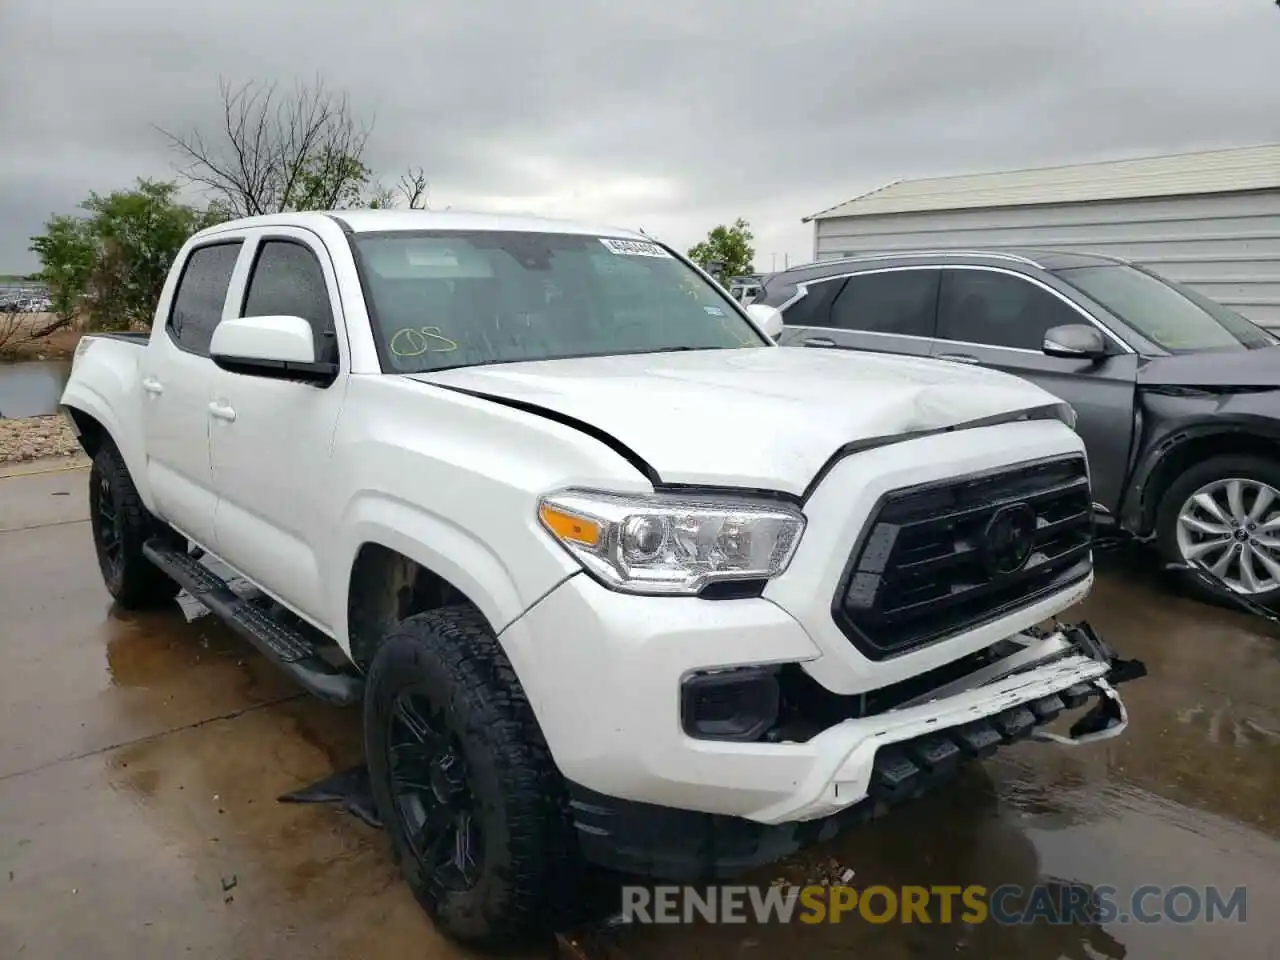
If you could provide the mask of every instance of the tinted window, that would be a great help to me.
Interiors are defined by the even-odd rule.
[[[836,299],[831,312],[832,326],[848,330],[928,337],[933,336],[938,279],[938,270],[898,270],[851,276]]]
[[[979,270],[956,269],[944,271],[938,317],[937,336],[941,339],[1041,351],[1045,331],[1054,326],[1087,322],[1081,314],[1056,296],[1026,279],[1003,273]]]
[[[173,338],[183,349],[206,355],[213,332],[220,320],[232,272],[242,244],[238,241],[200,247],[192,251],[183,269],[168,320],[168,327]]]
[[[391,370],[408,372],[514,361],[691,350],[758,348],[769,345],[739,311],[724,290],[708,282],[679,259],[652,242],[585,235],[494,231],[440,231],[357,236],[356,241],[383,356]]]
[[[316,337],[316,356],[318,360],[336,361],[336,342],[331,335],[334,325],[330,299],[322,269],[316,255],[307,247],[294,241],[268,240],[261,244],[250,276],[242,316],[298,316],[310,322]]]
[[[831,304],[844,285],[843,278],[828,280],[810,280],[805,295],[788,307],[784,313],[784,324],[794,326],[810,326],[829,327],[831,323]]]

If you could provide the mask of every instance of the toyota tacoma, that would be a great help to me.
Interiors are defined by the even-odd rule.
[[[165,283],[150,334],[93,334],[81,340],[61,403],[92,463],[89,501],[96,553],[108,591],[126,609],[168,603],[184,588],[314,694],[337,704],[362,703],[366,755],[376,804],[407,882],[443,931],[462,941],[492,946],[523,939],[571,911],[591,865],[673,880],[724,875],[774,859],[946,780],[959,764],[1026,736],[1072,744],[1118,735],[1128,723],[1115,683],[1139,674],[1087,626],[1056,620],[1092,587],[1092,503],[1086,455],[1069,406],[1012,375],[926,360],[777,347],[777,311],[740,304],[677,251],[641,233],[571,223],[451,213],[347,210],[238,219],[200,232],[183,246]],[[1047,727],[1063,711],[1081,712],[1071,729]]]

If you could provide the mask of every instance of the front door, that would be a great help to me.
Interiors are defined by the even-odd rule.
[[[348,381],[341,375],[331,386],[323,387],[218,370],[213,388],[221,413],[211,423],[210,445],[214,479],[220,494],[216,518],[219,553],[232,566],[325,630],[335,615],[323,592],[320,559],[333,532],[323,521],[333,513],[325,494],[329,484],[331,442]],[[333,267],[325,248],[306,230],[272,228],[257,239],[244,291],[242,316],[300,316],[313,326],[317,360],[340,362],[344,373],[349,367],[345,344],[339,344],[339,303]]]
[[[238,240],[212,243],[193,248],[183,266],[162,333],[153,337],[142,362],[141,379],[147,479],[159,514],[183,534],[210,550],[217,550],[214,523],[217,496],[213,487],[209,442],[210,407],[217,370],[208,353],[210,338],[225,309],[232,274],[243,244]]]
[[[1053,291],[1020,274],[996,268],[956,267],[943,270],[934,357],[955,362],[980,364],[1022,377],[1072,405],[1077,415],[1076,429],[1087,446],[1094,500],[1110,512],[1115,511],[1123,492],[1133,431],[1137,357],[1104,332],[1117,353],[1101,361],[1047,357],[1042,350],[1044,333],[1053,326],[1094,322],[1090,318]]]

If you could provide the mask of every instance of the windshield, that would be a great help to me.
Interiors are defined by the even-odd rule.
[[[1260,328],[1239,314],[1188,288],[1127,265],[1106,265],[1062,269],[1056,274],[1105,307],[1140,334],[1171,353],[1256,349],[1274,344],[1275,340]]]
[[[384,367],[399,372],[423,372],[463,366],[584,356],[772,346],[733,306],[727,295],[656,243],[585,235],[485,231],[360,234],[355,239]]]

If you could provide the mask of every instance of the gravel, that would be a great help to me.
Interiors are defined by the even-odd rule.
[[[70,457],[80,452],[80,448],[69,426],[61,415],[51,415],[26,418],[0,419],[0,463],[24,461],[48,457]]]

